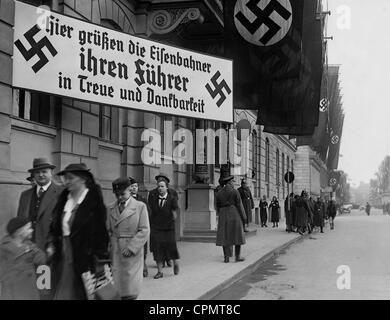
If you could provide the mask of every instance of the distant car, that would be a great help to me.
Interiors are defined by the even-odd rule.
[[[342,213],[351,213],[352,207],[353,207],[352,204],[344,204],[346,205],[342,205],[341,210]]]

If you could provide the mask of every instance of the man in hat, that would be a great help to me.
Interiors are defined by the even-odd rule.
[[[27,219],[19,217],[15,217],[9,221],[6,228],[8,234],[0,241],[0,283],[2,289],[0,293],[0,300],[39,300],[39,293],[36,282],[35,271],[37,266],[46,264],[46,256],[44,252],[38,248],[35,244],[30,241],[33,232],[31,222]]]
[[[133,198],[146,204],[148,212],[149,215],[150,210],[149,210],[147,201],[145,197],[144,197],[138,193],[139,189],[138,182],[134,179],[130,177],[129,176],[130,185],[130,187],[129,185],[131,195]],[[148,243],[146,242],[144,246],[144,260],[143,277],[147,277],[148,275],[148,271],[146,263],[147,253]]]
[[[46,243],[51,219],[52,212],[57,202],[58,197],[63,189],[52,181],[54,165],[50,163],[48,159],[44,158],[37,158],[33,160],[33,168],[28,170],[36,185],[22,193],[20,197],[17,216],[22,218],[29,219],[32,223],[33,232],[32,239],[40,249],[45,250]]]
[[[252,209],[254,209],[254,203],[251,191],[246,182],[244,178],[241,181],[241,187],[238,188],[243,206],[247,217],[247,219],[252,215]],[[244,224],[244,231],[246,232],[250,231],[247,229],[248,221],[249,220],[246,220]]]
[[[36,184],[21,194],[18,207],[17,216],[31,221],[33,233],[31,239],[40,249],[45,251],[46,244],[48,239],[49,231],[53,209],[55,208],[58,198],[64,188],[55,184],[52,180],[54,166],[47,158],[37,158],[33,160],[33,167],[28,170]],[[49,291],[41,291],[42,299],[49,299]]]
[[[124,178],[118,178],[112,184],[114,193],[117,199],[108,209],[108,230],[111,240],[113,271],[114,282],[123,300],[132,300],[137,298],[140,292],[143,278],[144,254],[144,246],[149,236],[150,232],[148,213],[146,204],[133,198],[130,190],[135,181],[134,179]]]

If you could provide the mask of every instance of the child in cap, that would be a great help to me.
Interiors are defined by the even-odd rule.
[[[0,279],[1,289],[0,296],[2,300],[39,300],[39,293],[36,282],[36,267],[46,263],[46,254],[36,246],[31,240],[32,232],[31,222],[21,217],[11,218],[7,225],[7,235],[1,240],[0,247]]]

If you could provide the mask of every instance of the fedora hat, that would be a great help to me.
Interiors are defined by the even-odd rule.
[[[50,161],[46,158],[35,158],[33,161],[33,168],[32,168],[27,171],[31,173],[37,170],[49,168],[52,169],[54,169],[56,166],[50,163]]]
[[[170,179],[169,179],[167,174],[160,172],[159,174],[155,176],[155,180],[157,181],[161,178],[167,181],[167,183],[170,183]]]
[[[71,164],[66,167],[65,168],[65,169],[59,172],[58,175],[64,175],[67,173],[71,173],[80,172],[87,173],[91,175],[90,171],[84,163],[74,163],[76,164]]]
[[[234,179],[234,176],[230,175],[225,177],[222,177],[220,180],[224,183],[228,182]]]

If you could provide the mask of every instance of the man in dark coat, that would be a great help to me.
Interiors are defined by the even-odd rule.
[[[243,206],[247,217],[247,219],[244,223],[244,232],[248,232],[249,231],[247,228],[249,216],[252,216],[252,209],[254,209],[254,203],[251,191],[249,187],[247,186],[246,181],[242,179],[240,188],[238,188]]]
[[[264,200],[260,200],[259,206],[260,210],[261,226],[262,227],[267,227],[267,212],[268,204],[266,200],[266,196],[264,194],[263,199]]]
[[[319,198],[318,196],[317,201],[314,206],[314,212],[313,223],[315,227],[320,227],[320,232],[323,233],[324,222],[325,210],[325,206],[320,197]]]
[[[42,250],[45,251],[49,233],[51,220],[52,220],[52,213],[56,205],[63,188],[52,181],[54,165],[49,162],[47,158],[38,158],[33,160],[33,168],[29,170],[31,179],[36,183],[29,189],[23,192],[20,197],[17,214],[18,217],[31,221],[33,232],[31,240]],[[40,290],[41,300],[51,299],[51,294],[49,290]]]
[[[224,262],[228,264],[229,259],[232,255],[232,246],[235,245],[235,252],[236,262],[245,260],[240,255],[241,249],[241,245],[245,243],[245,238],[243,230],[243,224],[242,222],[246,220],[246,216],[239,193],[234,187],[233,181],[234,177],[233,176],[229,176],[222,179],[225,185],[217,194],[217,204],[218,224],[216,244],[218,246],[222,246],[224,254]]]
[[[366,209],[364,210],[366,210],[366,214],[369,216],[370,215],[370,211],[371,207],[369,203],[367,201],[366,205]]]
[[[337,213],[337,209],[334,200],[330,200],[327,209],[327,214],[330,220],[330,228],[333,229],[334,229],[334,220]]]
[[[286,199],[284,204],[286,223],[286,231],[290,233],[292,231],[293,231],[294,220],[293,213],[294,197],[294,193],[290,193],[290,195],[286,197]]]
[[[39,158],[33,160],[33,168],[29,170],[36,184],[37,185],[23,192],[20,197],[17,216],[22,218],[29,219],[32,223],[33,232],[32,239],[41,250],[45,250],[53,210],[57,202],[59,196],[63,189],[62,187],[55,184],[52,180],[53,170],[56,167],[50,163],[46,158]]]

